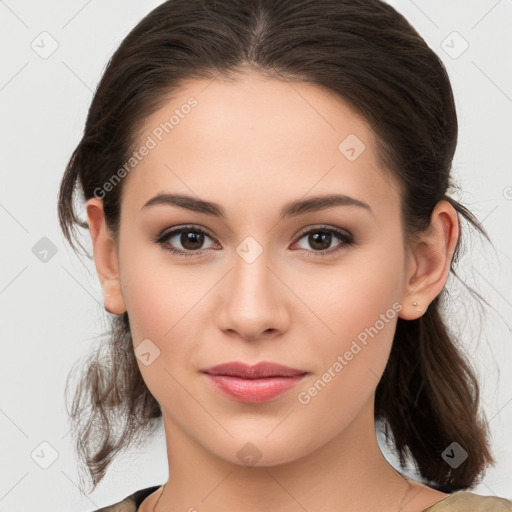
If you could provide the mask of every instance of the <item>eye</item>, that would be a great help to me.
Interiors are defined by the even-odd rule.
[[[306,239],[306,243],[314,250],[312,251],[306,248],[307,251],[312,252],[314,256],[321,256],[325,254],[332,254],[345,249],[354,244],[354,240],[351,234],[345,231],[335,228],[325,226],[321,226],[307,231],[300,236],[297,243],[302,239]],[[336,238],[341,241],[333,249],[331,245]]]
[[[184,256],[192,256],[202,254],[204,249],[210,248],[208,247],[202,247],[206,238],[213,239],[205,231],[191,226],[182,226],[182,227],[168,231],[160,236],[154,241],[162,246],[166,250],[173,253]],[[177,244],[181,244],[182,248],[175,248]]]
[[[163,249],[180,256],[195,256],[202,255],[205,250],[214,246],[216,242],[208,247],[202,247],[205,241],[205,237],[213,241],[213,238],[205,231],[193,226],[183,226],[168,231],[157,237],[154,242],[162,246]],[[345,249],[354,244],[354,240],[351,234],[338,228],[324,226],[320,226],[302,233],[296,244],[305,239],[312,249],[301,247],[313,256],[322,256],[325,254],[332,254]],[[337,239],[341,241],[332,248],[332,244]],[[180,244],[182,248],[175,247]]]

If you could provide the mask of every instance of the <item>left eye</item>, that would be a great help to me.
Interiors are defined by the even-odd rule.
[[[299,240],[306,238],[308,244],[315,249],[317,249],[312,252],[322,254],[335,252],[353,244],[354,242],[352,236],[346,232],[332,228],[315,228],[303,233]],[[331,243],[336,238],[342,241],[334,248],[331,247]]]

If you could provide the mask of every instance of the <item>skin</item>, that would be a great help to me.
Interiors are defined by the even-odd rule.
[[[398,316],[408,321],[420,317],[445,284],[459,231],[456,211],[445,200],[435,205],[430,227],[415,244],[405,242],[401,225],[399,183],[377,162],[373,133],[365,120],[333,93],[311,84],[270,80],[254,74],[243,74],[235,81],[190,80],[159,110],[147,118],[140,133],[140,143],[192,96],[199,102],[124,179],[118,244],[106,228],[101,199],[89,199],[87,210],[96,266],[105,294],[105,308],[116,315],[128,311],[135,350],[145,338],[159,348],[160,354],[148,367],[137,360],[147,387],[162,407],[170,480],[144,501],[140,511],[162,511],[278,510],[282,512],[349,510],[420,511],[449,495],[405,479],[385,459],[377,443],[373,414],[375,390],[388,360]],[[222,362],[241,361],[251,364],[265,360],[310,372],[298,386],[266,404],[244,404],[226,397],[211,387],[199,370]],[[298,393],[308,390],[351,345],[356,336],[398,302],[402,308],[307,405],[298,402]],[[339,206],[282,220],[278,214],[286,202],[336,191],[369,203],[372,212],[356,206]],[[200,255],[185,257],[172,254],[153,241],[164,230],[188,224],[207,231]],[[159,192],[187,194],[220,204],[227,214],[224,220],[171,205],[142,206]],[[356,243],[330,255],[317,256],[304,231],[325,226],[350,231]],[[352,162],[337,148],[350,133],[365,143],[366,149]],[[264,251],[250,264],[235,251],[247,236],[253,237]],[[236,453],[250,441],[262,456],[254,466],[245,465]],[[176,235],[166,241],[182,251],[187,249]],[[335,248],[344,243],[335,236],[321,248]]]

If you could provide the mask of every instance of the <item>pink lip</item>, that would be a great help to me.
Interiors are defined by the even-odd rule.
[[[230,362],[202,370],[211,384],[225,395],[238,401],[249,403],[262,403],[273,399],[295,386],[303,379],[308,372],[269,362],[261,362],[253,366],[238,362]]]

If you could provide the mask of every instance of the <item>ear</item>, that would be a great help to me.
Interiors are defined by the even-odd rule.
[[[108,232],[105,220],[102,200],[97,198],[92,198],[87,201],[86,206],[90,234],[92,239],[93,251],[96,269],[104,292],[104,299],[105,309],[109,312],[115,314],[123,314],[126,310],[124,299],[122,295],[120,283],[117,252],[115,242]]]
[[[421,317],[427,309],[429,305],[442,290],[447,280],[453,255],[459,236],[460,229],[457,212],[447,200],[441,200],[436,205],[431,215],[430,226],[407,250],[408,256],[407,274],[401,302],[402,306],[399,316],[404,319],[411,320]]]

